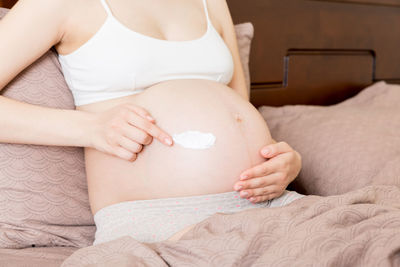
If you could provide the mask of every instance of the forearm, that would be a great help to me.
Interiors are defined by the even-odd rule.
[[[39,106],[26,103],[0,96],[0,143],[14,143],[44,145],[69,146],[74,146],[85,147],[90,146],[89,134],[92,118],[92,114],[87,112],[77,110],[57,109]]]

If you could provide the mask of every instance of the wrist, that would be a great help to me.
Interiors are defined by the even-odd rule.
[[[93,147],[93,138],[96,126],[95,113],[84,111],[79,111],[80,113],[80,118],[81,118],[79,127],[81,130],[78,138],[82,141],[81,142],[80,146],[85,147]]]

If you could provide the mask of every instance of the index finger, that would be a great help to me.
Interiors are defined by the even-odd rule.
[[[281,141],[279,142],[274,143],[264,146],[261,150],[261,155],[266,158],[270,158],[275,156],[278,154],[285,153],[291,151],[292,149],[285,141]]]
[[[139,106],[133,104],[129,104],[129,103],[125,105],[126,107],[127,108],[135,112],[144,118],[145,118],[153,122],[155,122],[155,120],[150,114],[147,110]]]
[[[173,142],[172,139],[169,134],[168,134],[155,124],[142,117],[136,113],[134,112],[130,112],[127,121],[130,124],[143,130],[166,145],[171,146]]]

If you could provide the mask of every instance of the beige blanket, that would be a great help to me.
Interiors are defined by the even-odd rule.
[[[369,186],[359,190],[336,196],[323,197],[311,195],[295,201],[285,207],[257,209],[249,210],[234,214],[216,214],[198,224],[178,241],[166,241],[153,244],[140,243],[128,236],[94,246],[78,249],[63,262],[62,266],[171,266],[323,266],[400,266],[400,189],[394,186]]]

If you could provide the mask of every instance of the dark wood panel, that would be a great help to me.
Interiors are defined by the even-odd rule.
[[[12,6],[18,1],[16,0],[0,0],[0,7],[8,8],[12,8]]]
[[[396,6],[400,7],[400,0],[312,0],[314,1],[318,1],[335,2],[340,2],[354,4],[360,4],[377,5],[381,5]]]
[[[393,82],[400,82],[400,9],[397,5],[400,0],[343,0],[339,1],[299,0],[254,0],[250,1],[234,0],[227,0],[235,24],[248,21],[253,23],[255,30],[250,59],[250,68],[252,84],[251,102],[257,106],[263,103],[271,103],[276,101],[276,105],[291,104],[333,104],[332,99],[339,101],[349,97],[369,83],[379,80],[385,80]],[[342,57],[329,68],[325,68],[324,60],[315,61],[300,72],[296,70],[290,71],[287,79],[291,88],[291,93],[276,93],[282,88],[288,89],[284,86],[285,74],[285,59],[290,51],[296,50],[333,51],[368,51],[373,58],[355,63],[351,61],[350,65],[356,69],[368,70],[369,74],[359,72],[355,70],[347,70],[349,75],[335,78],[335,74],[343,70],[343,65],[347,63]],[[323,75],[327,82],[317,81],[319,88],[309,92],[308,100],[303,99],[304,89],[315,86],[315,78],[308,79],[304,77],[315,77],[316,71],[327,71]],[[331,94],[334,90],[338,91],[335,97]],[[294,85],[290,85],[290,81],[296,81]],[[370,71],[373,63],[374,73]],[[326,97],[322,96],[325,89]]]
[[[344,50],[290,50],[285,58],[283,83],[275,88],[268,88],[252,90],[253,104],[257,106],[263,105],[278,106],[290,104],[299,104],[330,105],[341,101],[355,94],[374,80],[374,67],[375,57],[372,51]],[[266,93],[268,94],[268,99],[261,96]]]

